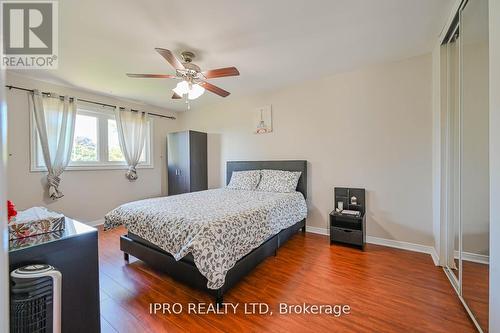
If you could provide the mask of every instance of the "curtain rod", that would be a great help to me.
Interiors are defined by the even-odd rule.
[[[77,98],[77,100],[88,103],[103,106],[115,108],[117,106],[113,105],[84,99]],[[33,93],[34,91],[33,89],[29,89],[10,85],[6,85],[4,86],[10,90],[15,89]],[[173,116],[169,116],[153,113],[148,112],[149,115],[151,115],[159,117],[166,118],[174,120],[177,119]],[[42,92],[43,95],[50,95],[50,93],[46,92]],[[135,109],[131,109],[131,111],[138,112],[142,112],[140,111]],[[123,107],[119,107],[120,110],[126,109]]]

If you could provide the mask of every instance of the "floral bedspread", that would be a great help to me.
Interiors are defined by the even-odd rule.
[[[122,205],[105,215],[105,230],[124,224],[129,231],[149,241],[172,255],[178,261],[190,252],[198,269],[208,279],[207,288],[218,289],[224,284],[227,271],[233,267],[237,261],[262,244],[265,240],[286,228],[306,218],[307,212],[306,201],[300,192],[284,193],[238,190],[223,188],[166,197],[162,197],[137,201]]]

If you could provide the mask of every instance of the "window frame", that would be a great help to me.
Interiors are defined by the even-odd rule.
[[[128,169],[126,162],[114,161],[108,161],[109,156],[108,151],[109,147],[108,142],[108,119],[116,120],[114,114],[114,110],[108,107],[100,107],[90,104],[81,102],[77,102],[77,114],[95,117],[97,118],[97,151],[98,161],[82,161],[76,162],[70,161],[65,171],[72,170],[78,171],[93,170],[123,170]],[[33,112],[30,112],[30,172],[47,172],[46,165],[38,165],[38,145],[39,139]],[[146,161],[138,164],[137,169],[150,169],[154,168],[154,152],[153,141],[154,135],[153,130],[154,126],[153,119],[149,118],[148,123],[148,127],[146,135],[145,152]]]

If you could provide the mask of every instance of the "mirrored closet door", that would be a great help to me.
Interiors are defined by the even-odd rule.
[[[447,134],[448,145],[447,149],[448,179],[447,183],[448,187],[448,211],[449,223],[447,239],[448,239],[448,260],[447,264],[450,270],[455,287],[459,287],[460,271],[460,261],[458,256],[460,249],[460,226],[459,222],[460,182],[460,86],[460,63],[459,61],[460,41],[458,25],[445,46],[447,74]]]
[[[478,328],[484,332],[488,331],[489,247],[489,120],[488,95],[489,91],[488,62],[488,0],[468,0],[463,3],[443,46],[442,53],[446,71],[446,87],[445,91],[446,115],[445,147],[446,155],[446,182],[447,248],[446,269],[452,283]]]

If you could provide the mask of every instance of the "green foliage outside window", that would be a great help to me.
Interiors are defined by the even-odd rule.
[[[96,144],[90,139],[86,137],[77,137],[74,143],[72,153],[71,160],[76,161],[97,161],[97,151]]]

